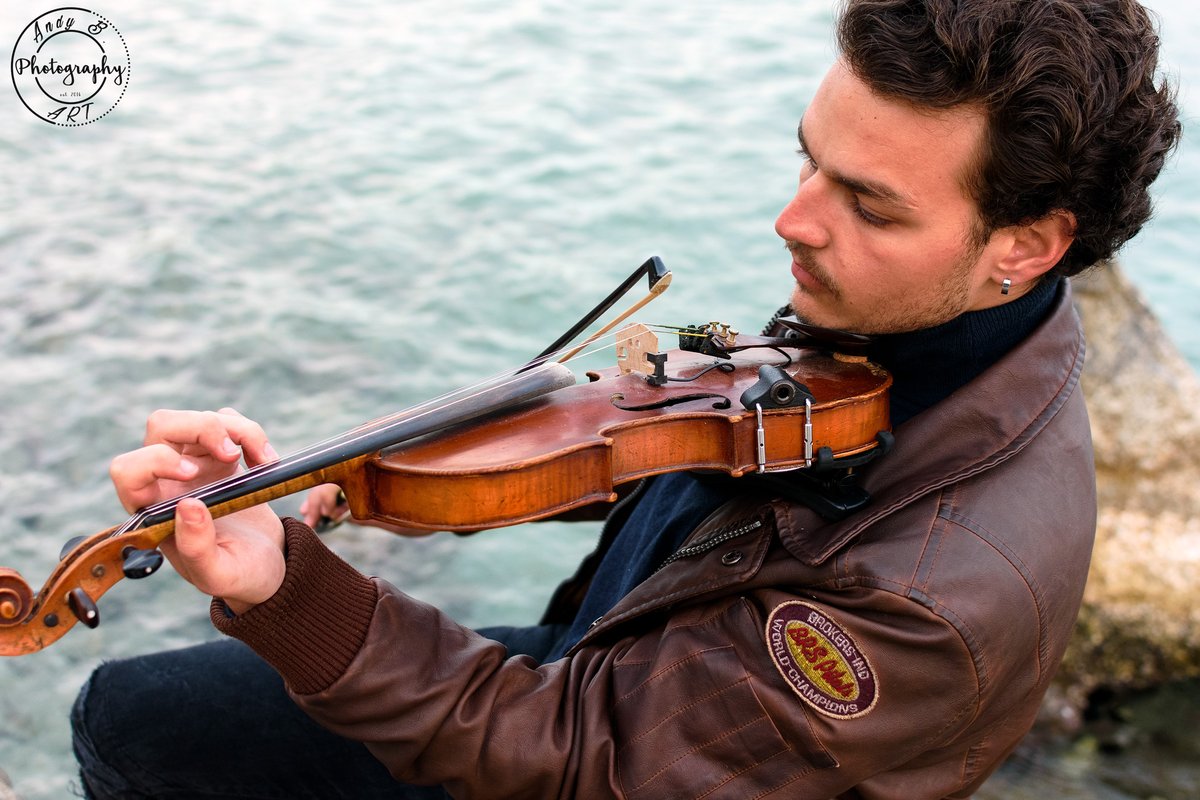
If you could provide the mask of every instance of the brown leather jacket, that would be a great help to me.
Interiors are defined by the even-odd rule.
[[[459,798],[895,798],[968,798],[1028,730],[1070,635],[1083,591],[1095,525],[1095,489],[1088,421],[1079,385],[1083,354],[1082,331],[1064,289],[1046,323],[985,374],[897,430],[894,451],[865,472],[864,485],[875,499],[866,510],[840,523],[826,523],[803,506],[738,498],[712,514],[683,544],[697,552],[672,562],[625,597],[564,659],[539,667],[523,656],[505,660],[505,650],[380,580],[369,580],[333,556],[300,522],[288,521],[288,576],[276,597],[234,620],[214,605],[216,625],[251,644],[281,672],[299,705],[331,730],[366,743],[399,779],[441,784]]]

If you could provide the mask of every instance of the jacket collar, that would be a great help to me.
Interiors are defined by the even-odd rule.
[[[1055,416],[1078,386],[1084,353],[1083,328],[1074,310],[1068,281],[1063,281],[1052,312],[1034,332],[987,371],[943,401],[898,427],[893,451],[864,471],[862,484],[874,500],[862,513],[831,524],[803,505],[779,501],[764,503],[761,497],[743,496],[724,504],[688,537],[683,548],[705,550],[706,556],[686,558],[662,570],[634,589],[584,635],[569,653],[630,619],[747,581],[762,567],[772,541],[771,528],[791,555],[807,565],[818,566],[872,524],[927,493],[993,467],[1021,451]],[[706,545],[720,541],[720,547],[709,549]]]
[[[893,451],[863,472],[862,486],[872,495],[872,502],[863,512],[836,523],[826,523],[809,509],[794,504],[776,518],[781,542],[798,560],[811,565],[821,564],[870,525],[920,496],[989,469],[1020,452],[1053,419],[1077,387],[1083,363],[1084,343],[1082,326],[1072,304],[1069,281],[1062,281],[1052,312],[1036,330],[988,370],[944,400],[896,428]]]

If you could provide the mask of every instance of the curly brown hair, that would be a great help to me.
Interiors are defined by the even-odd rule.
[[[851,71],[879,94],[937,110],[971,103],[984,110],[990,123],[974,175],[967,176],[967,187],[978,204],[984,236],[999,228],[1034,221],[1059,208],[1075,214],[1076,240],[1051,273],[1073,275],[1110,256],[1139,230],[1152,214],[1148,186],[1155,180],[1182,132],[1173,91],[1166,81],[1157,82],[1158,35],[1148,12],[1135,0],[848,0],[839,19],[838,46]]]

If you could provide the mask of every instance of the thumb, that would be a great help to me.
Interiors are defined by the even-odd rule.
[[[183,498],[177,503],[175,517],[175,548],[177,555],[176,567],[185,579],[203,589],[197,581],[216,555],[216,533],[213,519],[206,505],[196,498]]]

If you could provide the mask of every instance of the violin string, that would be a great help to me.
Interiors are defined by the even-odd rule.
[[[452,391],[409,408],[364,424],[321,441],[275,461],[254,466],[221,480],[211,483],[179,496],[161,501],[142,510],[148,516],[174,508],[180,499],[188,496],[203,500],[225,491],[236,489],[245,484],[263,478],[269,478],[271,473],[281,471],[301,460],[319,457],[340,446],[351,445],[371,435],[403,421],[416,421],[431,413],[477,397],[479,393],[465,394],[454,399]],[[486,379],[471,387],[465,387],[454,391],[466,391],[487,383]],[[494,389],[502,389],[516,380],[514,379],[495,385]],[[509,377],[502,373],[497,378]]]
[[[182,498],[191,497],[203,500],[226,491],[232,490],[252,481],[266,477],[304,458],[314,458],[325,454],[335,447],[354,443],[399,421],[413,421],[437,410],[479,397],[482,391],[465,394],[447,403],[443,402],[459,393],[468,392],[496,380],[508,379],[492,387],[493,390],[505,388],[518,378],[518,370],[512,369],[481,380],[470,386],[457,388],[408,408],[361,425],[306,447],[277,461],[259,465],[175,497],[164,500],[141,509],[115,530],[112,535],[117,536],[139,527],[150,517],[176,507]],[[571,360],[580,359],[616,348],[621,329],[605,334],[597,343],[608,337],[613,340],[572,355]],[[687,330],[678,326],[653,323],[646,326],[664,332],[687,335]],[[546,355],[547,362],[570,349],[570,344]]]
[[[272,471],[277,471],[301,459],[317,457],[328,453],[332,448],[355,443],[368,435],[376,433],[397,422],[418,420],[427,414],[479,397],[481,393],[471,391],[492,381],[506,380],[493,386],[492,390],[504,388],[514,383],[519,375],[514,369],[482,380],[471,386],[458,388],[409,408],[362,425],[317,443],[277,461],[255,466],[222,480],[198,488],[189,493],[165,500],[142,509],[116,532],[124,532],[139,526],[143,520],[155,514],[174,508],[183,497],[195,497],[202,500],[225,491],[238,488],[246,483],[269,476]],[[581,358],[616,348],[618,331],[613,331],[600,338],[610,338],[614,340],[576,354],[572,358]],[[679,327],[654,324],[647,326],[667,331],[679,332]],[[547,360],[569,349],[569,345],[547,355]],[[462,394],[448,403],[444,402],[456,394]]]
[[[307,447],[285,458],[266,464],[261,464],[179,496],[165,500],[142,509],[115,532],[120,533],[137,527],[148,517],[174,508],[183,497],[194,497],[204,500],[225,491],[234,490],[252,481],[269,477],[271,472],[281,470],[305,458],[314,458],[328,453],[335,447],[355,444],[365,438],[401,421],[409,422],[421,419],[426,415],[481,396],[484,390],[474,391],[493,381],[503,380],[490,388],[494,391],[512,385],[519,377],[519,371],[515,369],[496,374],[466,387],[460,387],[406,409],[362,425]],[[622,329],[604,334],[597,342],[607,339],[611,341],[572,355],[571,360],[597,354],[616,347]],[[696,335],[681,327],[656,323],[647,325],[648,328],[681,335]],[[545,362],[570,349],[569,344],[545,355]]]
[[[164,500],[141,509],[115,530],[113,536],[119,535],[139,527],[147,518],[176,507],[182,498],[191,497],[203,500],[259,479],[268,478],[272,472],[279,471],[305,458],[313,458],[326,454],[336,447],[353,444],[400,421],[408,422],[418,420],[431,413],[482,396],[483,390],[475,391],[492,381],[501,380],[489,390],[504,389],[519,380],[520,373],[514,368],[479,381],[472,385],[452,390],[432,399],[326,439],[279,460],[256,466],[178,496]],[[572,360],[616,348],[619,331],[613,331],[600,338],[613,338],[611,342],[574,355]],[[546,360],[569,350],[569,345],[546,355]],[[461,397],[453,398],[457,393],[463,393]]]

